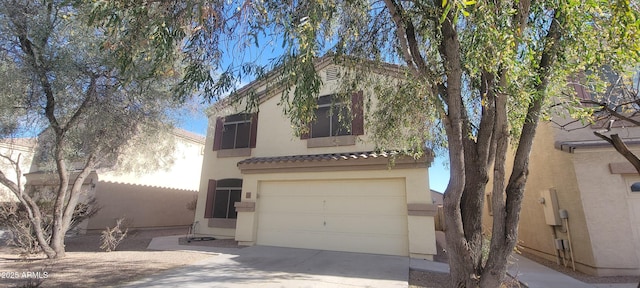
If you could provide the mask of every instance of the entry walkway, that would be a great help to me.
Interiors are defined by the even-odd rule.
[[[569,288],[603,288],[607,287],[616,288],[636,288],[638,283],[592,284],[583,282],[528,259],[521,255],[514,255],[514,261],[508,268],[508,274],[514,277],[527,287],[532,288],[554,288],[558,287]],[[421,260],[411,259],[410,267],[415,270],[430,271],[448,273],[449,269],[448,264],[444,263]]]

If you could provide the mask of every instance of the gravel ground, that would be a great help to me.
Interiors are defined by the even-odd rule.
[[[185,234],[183,230],[160,230],[132,231],[123,241],[116,251],[108,252],[103,252],[99,249],[100,235],[84,235],[71,237],[66,240],[67,256],[59,260],[48,260],[42,254],[27,260],[18,257],[14,249],[4,246],[0,250],[0,287],[19,287],[30,283],[38,283],[33,279],[39,277],[42,282],[41,287],[107,287],[139,279],[168,269],[175,268],[196,262],[214,256],[210,253],[205,253],[170,251],[152,251],[145,249],[153,237]],[[25,274],[30,271],[34,274]]]

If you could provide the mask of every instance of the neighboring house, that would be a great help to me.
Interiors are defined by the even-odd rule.
[[[443,198],[444,196],[442,192],[440,192],[430,189],[431,196],[432,200],[432,203],[437,206],[443,205]]]
[[[603,128],[604,122],[569,132],[547,122],[541,122],[538,128],[530,158],[529,173],[523,200],[519,229],[519,244],[522,250],[562,264],[572,266],[571,255],[573,255],[576,269],[587,274],[602,276],[627,275],[640,275],[640,177],[632,165],[609,144],[594,135],[593,131]],[[620,123],[614,127],[612,132],[618,132],[636,155],[640,155],[640,127]],[[492,218],[489,201],[485,201],[484,226],[490,230]],[[581,122],[566,127],[567,130],[581,127]]]
[[[79,225],[79,232],[103,231],[107,226],[112,227],[118,218],[125,218],[125,225],[130,228],[159,228],[185,226],[185,233],[193,221],[194,210],[187,207],[195,201],[200,180],[199,176],[203,157],[204,137],[182,130],[174,130],[171,134],[175,140],[175,148],[172,154],[173,162],[166,167],[145,173],[140,173],[114,170],[108,167],[98,169],[90,174],[85,181],[83,189],[86,193],[85,197],[95,196],[96,204],[101,208],[96,215]],[[38,164],[34,163],[31,172],[25,175],[27,179],[27,189],[38,189],[37,191],[53,191],[57,182],[56,175],[39,171]],[[127,153],[121,157],[143,157],[136,153]],[[70,173],[72,180],[77,174]]]
[[[330,114],[331,95],[337,91],[339,67],[332,64],[331,58],[323,58],[316,63],[316,69],[324,76],[316,113],[318,120],[311,124],[310,133],[297,138],[289,119],[284,116],[280,104],[281,89],[265,90],[270,80],[255,81],[239,90],[238,95],[242,97],[253,92],[259,95],[259,113],[246,114],[239,108],[224,103],[215,105],[209,119],[210,127],[207,137],[194,229],[196,234],[235,239],[244,245],[263,245],[408,256],[429,259],[436,253],[434,226],[435,209],[428,188],[428,167],[431,160],[428,156],[418,159],[399,157],[390,165],[395,153],[376,152],[365,129],[363,99],[374,92],[366,89],[353,94],[350,105],[353,112],[351,125],[347,129],[337,123],[337,112]],[[397,68],[377,71],[378,75],[386,75],[398,72]]]
[[[18,138],[14,139],[4,139],[0,140],[0,156],[7,157],[14,161],[20,160],[19,166],[22,173],[29,171],[34,152],[35,140],[26,138]],[[9,180],[17,183],[18,181],[15,168],[7,159],[0,158],[0,171],[2,171]],[[0,202],[18,201],[17,197],[6,187],[0,183]],[[23,184],[26,182],[26,178],[21,175],[20,179],[20,183]]]

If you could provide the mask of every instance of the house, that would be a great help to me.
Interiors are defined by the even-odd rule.
[[[19,166],[20,170],[25,172],[29,170],[33,156],[36,141],[28,138],[17,138],[13,139],[4,139],[0,140],[0,155],[7,157],[13,161],[19,161]],[[2,171],[8,179],[14,182],[18,181],[15,168],[7,159],[0,159],[0,171]],[[18,201],[17,197],[6,187],[0,183],[0,202],[5,202]],[[20,180],[21,183],[26,183],[26,178],[21,175]]]
[[[316,112],[318,120],[311,124],[310,133],[297,137],[289,119],[285,117],[279,105],[281,90],[266,90],[275,77],[255,81],[240,89],[237,94],[242,97],[254,92],[259,96],[259,113],[245,113],[243,104],[240,108],[225,102],[215,105],[211,111],[194,226],[195,234],[234,239],[244,245],[261,245],[408,256],[429,259],[436,253],[433,217],[436,211],[429,192],[427,168],[432,160],[428,156],[418,159],[399,156],[392,152],[375,152],[364,122],[367,117],[362,101],[374,92],[363,87],[352,95],[350,103],[340,103],[335,105],[351,105],[351,125],[337,125],[337,109],[331,110],[332,96],[338,89],[340,67],[333,64],[331,58],[321,58],[315,65],[323,79]],[[398,68],[388,67],[371,73],[388,76],[398,72]]]
[[[559,125],[548,122],[541,122],[538,128],[530,158],[529,173],[522,204],[519,228],[519,245],[522,251],[571,267],[575,264],[575,269],[584,273],[600,276],[640,275],[640,188],[640,177],[632,165],[609,144],[594,135],[593,131],[605,128],[602,122],[580,129],[581,123],[569,123],[570,119],[554,119]],[[634,154],[640,155],[640,127],[620,123],[613,126],[613,132],[619,133]],[[485,200],[484,227],[491,227],[491,208]],[[564,130],[557,127],[568,124]]]
[[[432,204],[436,205],[437,206],[443,205],[444,196],[443,193],[432,189],[430,189],[431,196],[432,200]]]
[[[100,209],[95,215],[82,223],[78,227],[80,233],[100,231],[115,225],[116,219],[124,218],[126,227],[140,229],[178,227],[184,227],[186,233],[193,220],[194,214],[194,205],[200,180],[200,168],[202,164],[202,154],[204,146],[204,137],[187,131],[177,129],[170,133],[173,143],[172,162],[166,167],[143,173],[114,169],[110,166],[100,167],[91,173],[84,182],[83,189],[86,193],[82,199],[88,199],[95,196],[96,204]],[[57,182],[57,176],[51,173],[42,171],[35,160],[29,173],[25,174],[27,180],[25,190],[43,193],[54,190]],[[149,157],[138,154],[134,151],[128,151],[121,157]],[[77,174],[72,172],[70,176],[72,180]]]

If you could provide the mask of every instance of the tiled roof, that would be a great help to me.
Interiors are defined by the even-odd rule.
[[[0,143],[3,144],[11,146],[20,146],[28,148],[34,148],[37,142],[38,141],[34,138],[2,138],[1,140],[0,138]]]
[[[205,144],[205,137],[201,135],[182,129],[178,128],[177,128],[173,130],[173,134],[179,137],[196,142],[200,144]]]
[[[389,158],[398,155],[399,153],[394,151],[388,152],[376,152],[371,151],[367,152],[334,153],[326,154],[302,155],[285,156],[267,157],[256,157],[243,160],[237,163],[238,165],[249,164],[274,163],[289,163],[304,162],[327,161],[335,161],[354,160],[376,158]]]

